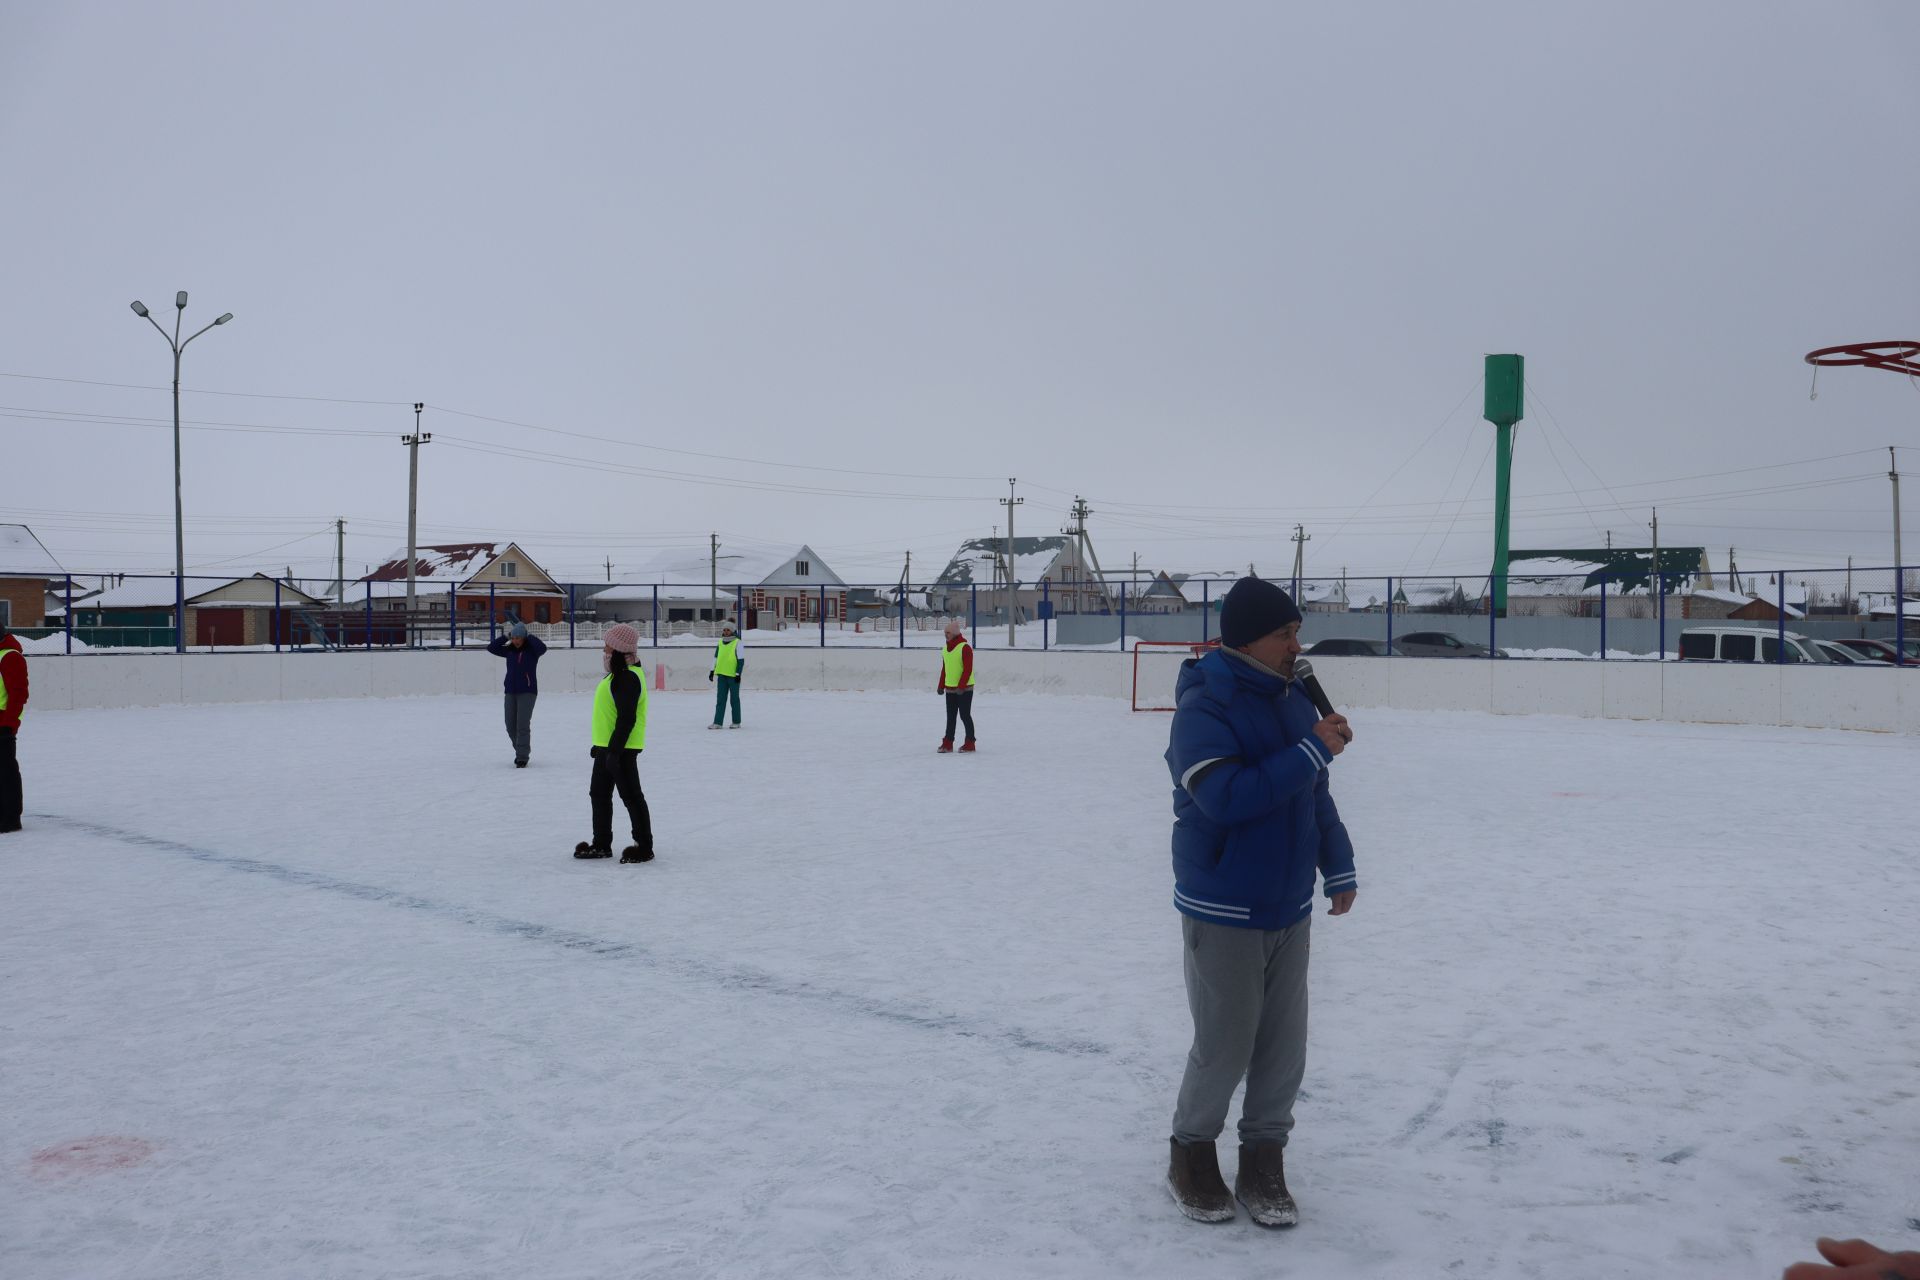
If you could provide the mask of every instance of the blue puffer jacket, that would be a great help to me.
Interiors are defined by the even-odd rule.
[[[1320,718],[1303,689],[1234,654],[1218,650],[1183,665],[1166,759],[1175,785],[1172,844],[1176,907],[1186,915],[1210,923],[1268,930],[1286,929],[1311,914],[1317,869],[1328,897],[1357,888],[1352,845],[1329,791],[1326,771],[1331,758],[1310,729]]]

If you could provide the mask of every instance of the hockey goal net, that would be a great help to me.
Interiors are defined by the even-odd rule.
[[[1175,709],[1175,688],[1181,667],[1188,660],[1198,658],[1217,647],[1217,643],[1154,641],[1136,641],[1133,654],[1132,711],[1171,711]]]

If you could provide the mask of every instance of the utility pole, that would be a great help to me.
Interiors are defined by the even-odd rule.
[[[411,436],[403,436],[402,442],[410,451],[407,584],[406,600],[408,641],[412,645],[412,618],[416,603],[418,451],[420,445],[430,442],[431,436],[420,431],[420,417],[424,407],[424,402],[416,402],[413,407],[416,415],[416,430]]]
[[[1295,545],[1293,572],[1293,592],[1297,600],[1300,592],[1304,566],[1304,542],[1310,540],[1310,535],[1305,534],[1303,525],[1297,523],[1291,539]]]
[[[1074,522],[1073,533],[1077,536],[1082,554],[1083,578],[1085,566],[1091,565],[1092,580],[1106,608],[1110,610],[1115,607],[1087,527],[1087,518],[1093,512],[1083,497],[1076,495],[1071,513]],[[1076,595],[1076,611],[1085,606]]]
[[[344,518],[336,519],[337,550],[336,603],[344,605]]]
[[[1858,602],[1854,594],[1852,573],[1853,565],[1853,557],[1850,553],[1847,560],[1846,593],[1845,597],[1849,614],[1858,614]]]
[[[1022,505],[1025,500],[1014,496],[1017,479],[1009,478],[1010,497],[999,502],[1008,510],[1007,559],[1009,648],[1017,643],[1015,625],[1017,610],[1017,583],[1015,565],[1014,514],[1017,506]]]
[[[1652,512],[1652,560],[1650,585],[1659,595],[1664,596],[1664,581],[1659,569],[1659,547],[1657,507]],[[1653,600],[1654,616],[1658,617],[1659,605],[1658,597]]]
[[[717,531],[710,535],[710,594],[716,610],[718,609],[717,578],[717,554],[718,548]],[[714,630],[717,637],[718,631],[717,624]]]
[[[611,582],[611,571],[612,565],[610,556],[605,559],[605,569],[607,582]]]
[[[902,575],[898,603],[902,616],[904,616],[911,587],[911,552],[910,548],[905,551],[905,560]]]
[[[1895,564],[1895,589],[1898,598],[1906,595],[1905,573],[1902,555],[1901,526],[1901,509],[1899,489],[1899,474],[1897,468],[1897,455],[1894,447],[1889,446],[1890,464],[1889,477],[1892,485],[1894,558]]]

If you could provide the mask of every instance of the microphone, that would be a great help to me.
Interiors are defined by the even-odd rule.
[[[1334,707],[1315,676],[1312,665],[1305,657],[1299,657],[1294,662],[1294,679],[1301,683],[1305,691],[1322,718],[1326,718],[1335,714]]]

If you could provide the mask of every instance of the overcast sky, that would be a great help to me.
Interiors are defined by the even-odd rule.
[[[425,401],[421,541],[516,537],[557,575],[628,576],[664,547],[813,545],[848,580],[894,580],[910,547],[919,573],[1006,519],[996,502],[1019,477],[1018,533],[1056,532],[1078,492],[1107,565],[1286,572],[1293,522],[1308,526],[1308,573],[1484,572],[1491,555],[1492,428],[1479,419],[1482,355],[1523,352],[1533,393],[1515,459],[1516,547],[1644,543],[1656,501],[1664,544],[1738,545],[1743,568],[1891,559],[1887,444],[1920,472],[1920,387],[1885,371],[1829,370],[1810,401],[1810,347],[1920,335],[1919,7],[1910,4],[1374,5],[1023,3],[64,5],[0,0],[0,520],[28,523],[69,569],[172,567],[170,352],[128,301],[171,319],[174,291],[191,290],[188,329],[236,314],[186,351],[184,418],[252,429],[184,433],[188,565],[327,573],[334,517],[346,517],[350,577],[404,545],[411,402]]]

